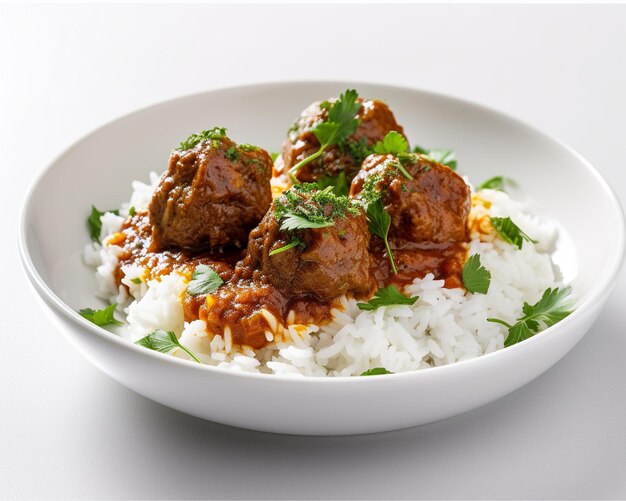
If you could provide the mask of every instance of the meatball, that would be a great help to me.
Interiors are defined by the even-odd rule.
[[[396,121],[392,112],[386,104],[378,100],[365,100],[357,97],[357,103],[362,104],[356,117],[360,122],[356,130],[348,139],[326,148],[320,158],[305,165],[294,174],[300,182],[310,182],[328,176],[335,176],[345,173],[348,184],[358,171],[363,160],[370,154],[375,143],[382,140],[387,133],[393,130],[403,134],[403,128]],[[312,130],[318,124],[327,120],[329,109],[338,99],[331,99],[327,101],[314,103],[304,110],[288,133],[288,137],[283,144],[280,157],[275,166],[276,174],[286,174],[294,165],[318,151],[320,144]]]
[[[471,206],[470,189],[462,178],[450,168],[438,163],[424,155],[406,154],[392,155],[370,155],[364,162],[361,170],[351,183],[350,197],[356,197],[367,202],[380,196],[384,207],[391,218],[389,238],[397,244],[402,241],[421,243],[429,242],[438,244],[453,242],[464,242],[468,240],[467,219]]]
[[[248,249],[251,262],[256,264],[275,287],[282,292],[294,296],[311,296],[321,301],[327,301],[348,292],[367,293],[372,290],[373,284],[369,274],[370,256],[368,250],[370,238],[366,217],[361,206],[347,198],[334,195],[329,189],[318,191],[310,185],[297,185],[275,200],[270,210],[265,216],[258,227],[251,232]]]
[[[156,251],[170,247],[194,250],[231,244],[246,246],[249,231],[257,225],[271,204],[271,192],[270,181],[272,165],[271,157],[266,151],[251,145],[238,145],[226,136],[226,129],[215,128],[192,136],[171,153],[168,168],[155,191],[149,209],[150,221],[152,225],[152,250]]]

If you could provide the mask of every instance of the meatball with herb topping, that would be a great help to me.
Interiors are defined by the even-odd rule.
[[[349,292],[360,293],[370,292],[373,286],[369,274],[370,256],[368,251],[370,236],[365,215],[360,205],[343,196],[335,196],[330,188],[319,191],[310,183],[295,186],[276,199],[271,208],[258,227],[251,232],[248,249],[250,259],[257,264],[275,287],[284,293],[297,296],[311,296],[321,301],[327,301]]]
[[[375,200],[381,200],[385,210],[390,217],[389,238],[395,241],[407,241],[417,243],[435,243],[464,242],[468,240],[467,227],[467,219],[471,206],[470,189],[461,176],[448,167],[434,161],[426,155],[407,153],[399,153],[395,155],[371,155],[364,162],[361,170],[351,183],[350,196],[360,200],[367,204]]]
[[[271,204],[270,180],[272,169],[272,159],[266,151],[251,145],[237,144],[226,136],[226,129],[217,127],[191,136],[171,153],[168,167],[153,195],[149,210],[150,220],[153,227],[152,240],[152,250],[156,251],[171,248],[197,250],[227,245],[246,246],[249,231],[259,223]]]
[[[304,110],[288,132],[288,136],[283,144],[281,154],[275,166],[277,173],[292,176],[301,182],[310,182],[322,179],[327,184],[339,184],[347,186],[358,171],[362,162],[373,150],[373,146],[392,130],[403,134],[403,128],[396,121],[392,112],[386,104],[379,100],[368,100],[360,98],[355,90],[348,90],[339,97],[314,103]]]

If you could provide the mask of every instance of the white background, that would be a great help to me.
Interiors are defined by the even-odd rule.
[[[548,373],[513,394],[481,409],[438,423],[387,434],[337,438],[288,437],[244,431],[205,422],[162,407],[114,383],[83,359],[48,323],[26,284],[16,251],[17,216],[28,184],[57,154],[88,131],[128,111],[179,95],[229,85],[281,79],[353,79],[407,85],[467,98],[508,112],[569,143],[598,167],[625,205],[626,197],[626,27],[626,6],[331,6],[248,5],[0,6],[0,162],[2,175],[1,296],[2,342],[0,346],[0,498],[177,498],[181,497],[222,498],[459,498],[626,498],[626,341],[624,323],[626,284],[623,272],[604,313],[582,342]],[[76,190],[97,190],[98,186],[77,186]],[[567,179],[554,189],[567,190]]]

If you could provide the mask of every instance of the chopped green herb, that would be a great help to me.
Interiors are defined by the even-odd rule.
[[[316,125],[312,130],[321,145],[318,151],[300,161],[289,170],[292,180],[296,181],[295,174],[300,168],[321,156],[324,150],[329,146],[346,139],[355,132],[360,122],[356,117],[362,107],[361,103],[357,102],[358,94],[355,90],[348,89],[337,100],[328,106],[328,115],[327,120]]]
[[[274,163],[280,154],[276,152],[271,152],[273,153],[270,153],[271,158]]]
[[[120,325],[124,323],[119,321],[114,318],[114,314],[117,304],[113,303],[108,306],[104,309],[100,310],[94,310],[90,308],[87,308],[79,310],[79,314],[96,325],[100,326],[113,325]]]
[[[413,178],[410,173],[406,170],[401,161],[396,161],[398,162],[389,162],[388,165],[393,167],[397,169],[405,178],[409,180],[413,180]]]
[[[130,280],[132,283],[137,284],[137,285],[142,283],[142,281],[139,277],[135,277]]]
[[[185,140],[181,142],[178,149],[181,150],[186,150],[190,149],[194,147],[200,143],[206,140],[220,140],[227,136],[226,135],[227,129],[222,127],[214,127],[213,129],[205,130],[197,134],[192,134]]]
[[[464,287],[470,292],[477,293],[486,294],[490,286],[491,274],[481,263],[479,254],[474,254],[465,262],[462,272],[462,278]]]
[[[510,217],[491,217],[490,219],[493,226],[503,240],[521,249],[524,241],[532,243],[539,243],[525,233],[512,221]]]
[[[345,171],[341,171],[335,176],[327,176],[317,179],[315,182],[319,190],[323,190],[328,187],[331,186],[334,194],[340,196],[347,196],[349,192],[350,186],[346,178]]]
[[[242,151],[249,152],[258,151],[261,149],[257,146],[245,143],[239,145],[239,149],[244,150]]]
[[[134,217],[136,214],[136,210],[134,206],[131,206],[128,211],[128,215],[131,217]]]
[[[397,270],[389,243],[388,238],[388,233],[391,222],[391,218],[385,210],[381,199],[379,198],[375,202],[367,204],[367,211],[368,227],[371,233],[383,239],[388,257],[394,274],[397,274]]]
[[[417,301],[418,297],[408,297],[402,294],[394,285],[390,285],[390,286],[377,290],[372,299],[365,303],[357,303],[357,307],[361,310],[368,311],[373,311],[382,306],[407,305],[412,305]]]
[[[378,368],[373,368],[368,370],[361,373],[360,376],[385,375],[383,374],[393,374],[393,372],[389,371],[386,369],[382,367],[376,367]]]
[[[239,160],[240,156],[239,152],[235,146],[231,146],[225,151],[224,156],[227,159],[232,162],[236,162]]]
[[[357,203],[344,196],[338,196],[333,193],[333,189],[329,186],[323,190],[319,191],[314,183],[302,183],[294,186],[274,201],[276,209],[274,214],[277,220],[281,222],[281,230],[288,231],[311,228],[320,228],[334,226],[336,217],[345,217],[349,214],[358,216],[359,210]]]
[[[97,242],[100,241],[100,235],[102,227],[101,217],[106,213],[112,213],[119,216],[119,210],[100,211],[94,206],[92,204],[92,209],[89,218],[87,219],[88,227],[89,225],[91,239]]]
[[[540,328],[540,322],[549,327],[560,321],[572,313],[574,301],[570,294],[572,288],[568,286],[562,289],[556,288],[549,288],[545,290],[540,300],[534,305],[530,305],[524,301],[523,310],[523,316],[519,318],[516,323],[512,325],[502,320],[488,317],[487,321],[498,323],[506,327],[509,333],[504,344],[507,347],[529,338],[538,332]]]
[[[477,191],[485,189],[489,189],[501,191],[506,192],[506,185],[514,186],[517,184],[511,178],[500,176],[494,176],[478,186]]]
[[[187,289],[187,294],[194,296],[213,293],[223,284],[223,281],[217,272],[216,272],[207,265],[198,265],[193,272],[191,281],[189,283]]]
[[[355,165],[360,166],[365,158],[373,152],[373,148],[369,146],[366,138],[363,137],[358,140],[346,139],[338,142],[337,144],[340,150],[344,153],[348,153],[353,157]]]
[[[150,334],[142,338],[134,343],[146,348],[163,353],[170,353],[174,348],[179,348],[186,352],[192,359],[198,363],[203,363],[191,351],[184,346],[181,345],[174,332],[161,329],[158,329]]]
[[[413,150],[414,152],[428,156],[432,160],[439,163],[449,166],[452,170],[456,170],[457,166],[457,161],[455,153],[449,149],[425,149],[419,146],[415,146]]]
[[[299,245],[304,243],[301,240],[297,238],[293,238],[291,242],[288,244],[279,248],[275,249],[270,252],[269,251],[269,256],[272,256],[283,252],[298,246]]]
[[[374,147],[374,152],[378,154],[388,154],[397,155],[400,153],[404,153],[408,151],[408,143],[403,135],[395,131],[391,131],[384,137],[383,141],[378,141]]]

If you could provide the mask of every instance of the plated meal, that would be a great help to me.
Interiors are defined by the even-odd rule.
[[[282,375],[319,376],[368,376],[417,370],[467,360],[519,343],[571,314],[576,300],[552,259],[557,233],[554,225],[533,215],[524,202],[509,195],[516,182],[495,172],[490,179],[467,179],[452,150],[432,149],[407,136],[388,103],[363,97],[350,88],[337,97],[310,104],[289,128],[279,154],[231,139],[222,124],[194,133],[173,149],[163,175],[151,173],[149,182],[135,181],[129,201],[114,209],[93,208],[88,220],[92,240],[83,251],[86,264],[94,268],[98,295],[110,303],[107,308],[82,308],[79,313],[99,326],[123,324],[118,334],[141,346],[199,363],[234,370]]]

